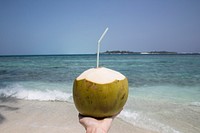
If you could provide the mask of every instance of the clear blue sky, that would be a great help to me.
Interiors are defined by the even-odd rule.
[[[11,54],[75,54],[96,53],[97,45],[97,41],[107,26],[109,30],[103,40],[102,39],[101,51],[112,50],[147,51],[164,51],[187,52],[200,52],[200,0],[95,0],[97,1],[91,0],[0,0],[0,55]]]

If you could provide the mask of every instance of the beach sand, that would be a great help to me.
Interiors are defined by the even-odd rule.
[[[78,120],[78,113],[74,105],[75,104],[65,102],[53,101],[36,101],[20,100],[13,98],[1,98],[0,101],[0,132],[3,133],[84,133],[85,129],[80,124]],[[110,133],[124,133],[122,132],[131,133],[153,133],[152,131],[148,131],[148,130],[137,127],[125,122],[118,118],[116,118],[112,124],[112,126],[109,132]]]

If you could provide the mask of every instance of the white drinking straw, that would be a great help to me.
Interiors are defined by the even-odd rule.
[[[99,66],[99,57],[100,47],[100,43],[103,38],[107,32],[108,31],[108,27],[107,27],[103,34],[101,36],[99,40],[98,41],[97,55],[97,69]]]

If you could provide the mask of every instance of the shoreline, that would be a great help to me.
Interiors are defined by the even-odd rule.
[[[21,100],[14,98],[0,98],[0,129],[1,133],[13,133],[17,132],[24,133],[28,132],[37,133],[44,133],[48,132],[53,133],[65,133],[69,132],[84,133],[85,129],[79,124],[78,117],[78,113],[73,103],[64,102],[60,101],[37,101]],[[149,130],[138,127],[136,127],[126,122],[119,118],[115,118],[113,122],[110,130],[109,133],[121,133],[125,131],[127,133],[156,133],[153,131],[149,131]]]

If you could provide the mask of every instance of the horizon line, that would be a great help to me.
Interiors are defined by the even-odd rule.
[[[77,55],[97,55],[97,53],[70,53],[68,54],[0,54],[0,57],[4,57],[19,56],[68,56],[72,55],[70,56]],[[173,52],[173,53],[177,54],[181,54],[179,55],[183,54],[187,55],[188,53],[188,55],[195,54],[200,54],[200,52]],[[149,53],[149,56],[150,55],[154,55],[154,53],[150,53],[150,52],[162,52],[160,51],[150,51],[148,52],[135,52],[134,51],[133,55],[137,55],[135,54],[134,53],[138,53],[138,55],[145,55],[141,53]],[[106,50],[105,52],[100,52],[100,54],[104,55],[108,55],[110,54],[106,54]],[[119,55],[119,53],[110,53],[111,55],[115,55],[115,54]],[[157,55],[163,55],[161,54],[157,54],[155,53]],[[123,55],[127,55],[125,54],[120,54]],[[165,52],[169,52],[171,51],[167,51]],[[131,55],[131,54],[132,53],[128,54]],[[128,51],[131,52],[133,51]],[[169,55],[171,54],[166,54]],[[171,55],[173,55],[172,53]]]

